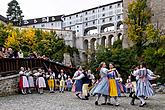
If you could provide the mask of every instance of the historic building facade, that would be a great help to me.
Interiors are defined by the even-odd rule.
[[[87,56],[87,51],[95,51],[97,46],[99,45],[108,46],[113,45],[113,42],[118,39],[122,39],[123,31],[122,25],[123,15],[123,0],[119,0],[119,1],[96,7],[78,12],[72,14],[66,15],[52,16],[26,20],[25,19],[22,23],[22,27],[29,27],[45,29],[53,29],[66,30],[64,31],[70,30],[74,32],[75,34],[75,40],[73,36],[72,38],[76,42],[72,41],[72,43],[67,43],[79,49],[80,57],[81,61],[88,61],[88,59],[92,56]],[[68,37],[63,37],[69,39],[71,39]],[[68,42],[68,40],[66,39],[65,40]]]

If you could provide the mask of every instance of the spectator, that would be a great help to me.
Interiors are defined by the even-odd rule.
[[[22,51],[21,49],[18,53],[18,58],[24,58],[24,56]]]

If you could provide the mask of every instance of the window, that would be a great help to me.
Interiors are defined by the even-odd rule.
[[[85,12],[86,15],[89,13]]]
[[[105,19],[103,19],[102,22],[103,24],[105,21]]]
[[[88,18],[85,18],[85,20],[88,20]]]
[[[79,32],[79,30],[76,31]]]
[[[44,27],[46,25],[42,24],[41,27]]]
[[[71,15],[69,18],[71,19]]]
[[[32,27],[35,28],[35,26]]]
[[[121,5],[119,2],[117,6],[120,7]]]
[[[111,9],[112,7],[110,4],[109,8]]]
[[[103,6],[102,10],[104,11],[105,9]]]
[[[78,14],[75,16],[78,17]]]
[[[111,18],[110,16],[109,21],[112,21],[112,17]]]
[[[84,25],[88,26],[88,23],[87,23]]]
[[[105,15],[106,14],[101,15],[104,17]]]
[[[53,23],[50,24],[53,26]]]
[[[71,27],[68,28],[71,30]]]
[[[93,24],[95,24],[95,21],[93,21]]]
[[[93,13],[95,13],[95,10],[93,10]]]
[[[72,22],[69,23],[72,24]]]
[[[120,19],[122,17],[119,15],[118,14],[117,19]]]
[[[64,19],[65,21],[65,18]]]
[[[79,28],[79,26],[76,27]]]

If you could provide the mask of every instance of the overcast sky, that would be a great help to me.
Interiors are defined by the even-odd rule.
[[[65,15],[74,13],[80,11],[92,8],[97,6],[106,4],[111,3],[117,1],[121,1],[119,0],[17,0],[23,12],[24,17],[25,15],[24,19],[36,18],[40,17],[51,16],[65,14]],[[6,12],[8,7],[7,4],[12,0],[0,0],[0,14],[4,16],[6,16]]]

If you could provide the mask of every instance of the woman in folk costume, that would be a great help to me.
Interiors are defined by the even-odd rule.
[[[58,76],[58,77],[60,81],[60,87],[59,92],[65,93],[64,92],[65,84],[66,78],[67,80],[67,75],[65,74],[63,70],[61,70],[59,75]]]
[[[118,77],[119,75],[118,71],[117,71],[115,67],[114,69],[114,66],[111,62],[109,65],[110,70],[108,72],[108,76],[107,74],[109,81],[109,96],[110,96],[108,105],[112,105],[111,102],[110,97],[111,99],[111,97],[115,99],[116,103],[115,106],[119,106],[118,97],[118,96],[122,96],[121,95],[119,84],[118,82],[120,78]]]
[[[67,90],[70,91],[71,91],[73,82],[72,81],[72,80],[69,75],[68,78],[66,82],[67,86]]]
[[[28,79],[29,85],[29,87],[28,92],[31,93],[31,90],[30,89],[35,87],[34,84],[34,80],[32,72],[29,67],[27,71],[26,70],[26,75]]]
[[[20,76],[19,84],[19,88],[21,91],[23,95],[25,95],[27,91],[27,90],[29,87],[28,79],[27,78],[25,74],[23,66],[22,68],[21,66],[19,74]]]
[[[142,107],[145,105],[146,105],[146,103],[144,99],[144,97],[146,97],[153,96],[154,94],[153,89],[152,91],[152,87],[149,81],[150,80],[152,80],[158,78],[154,76],[152,71],[148,70],[146,67],[146,63],[142,63],[142,68],[141,68],[136,71],[134,71],[133,75],[138,77],[137,83],[136,86],[136,96],[140,99],[141,103],[139,106]]]
[[[46,85],[45,80],[43,76],[44,76],[44,74],[42,70],[43,69],[38,69],[38,73],[36,73],[37,77],[38,77],[36,81],[36,84],[38,88],[38,92],[41,94],[43,94],[43,88],[46,88]]]
[[[80,80],[81,78],[83,86],[82,87],[82,96],[86,98],[83,98],[81,97],[82,100],[88,100],[89,95],[89,91],[88,87],[89,83],[90,83],[89,78],[86,71],[85,72],[85,68],[82,68],[82,74],[79,76],[73,79],[78,80]]]
[[[76,79],[74,83],[75,87],[75,93],[78,98],[82,98],[82,84],[83,86],[82,81],[81,79],[77,79],[77,81]],[[73,79],[74,79],[82,75],[83,73],[82,72],[82,68],[83,67],[79,66],[78,65],[77,70],[74,74]]]
[[[101,95],[103,95],[105,98],[105,103],[102,103],[102,105],[105,105],[107,100],[107,96],[109,96],[109,85],[107,77],[108,69],[104,67],[106,67],[106,66],[105,62],[101,62],[99,68],[100,66],[100,73],[99,74],[101,78],[100,78],[98,82],[94,87],[95,88],[92,88],[91,92],[93,95],[97,94],[97,99],[96,97],[95,105],[98,105],[98,101],[99,101]]]
[[[48,72],[47,76],[46,76],[48,80],[48,84],[50,93],[53,93],[55,88],[54,89],[55,85],[55,74],[49,67]]]

